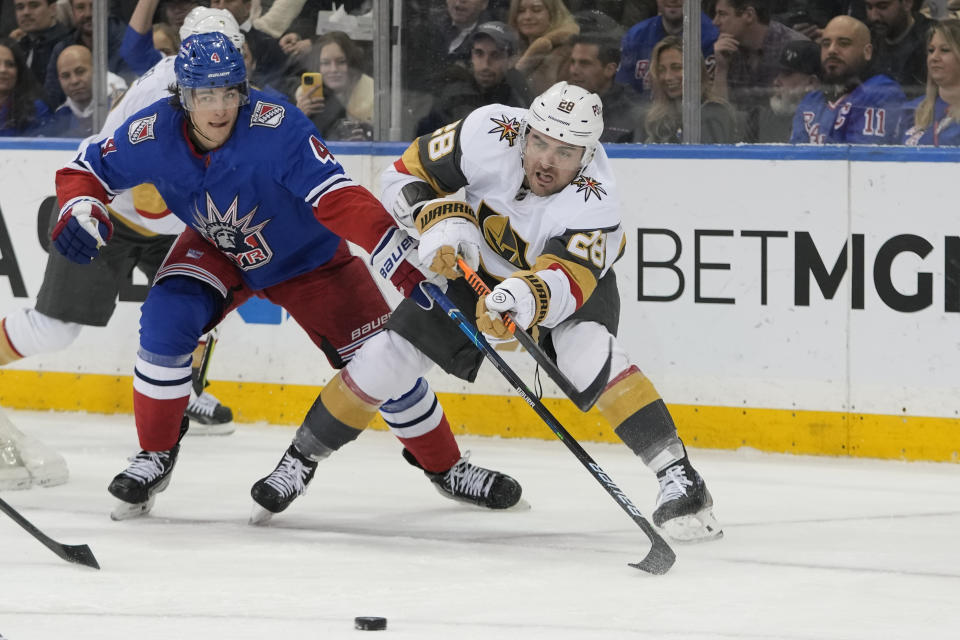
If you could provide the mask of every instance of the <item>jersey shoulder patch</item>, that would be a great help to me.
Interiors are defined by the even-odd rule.
[[[252,110],[250,126],[261,126],[273,128],[279,127],[283,120],[285,115],[285,107],[279,104],[262,101],[258,101]]]
[[[510,148],[514,146],[519,135],[521,123],[518,119],[507,114],[500,114],[489,117],[489,121],[495,126],[486,133],[498,136],[498,142],[506,141]]]
[[[601,200],[607,195],[607,191],[603,188],[603,183],[597,179],[582,174],[572,181],[571,185],[576,187],[576,193],[583,193],[584,202],[590,201],[591,196],[595,196],[597,200]]]
[[[157,112],[146,117],[135,120],[128,126],[128,138],[131,144],[135,145],[148,140],[156,139],[155,130],[155,125],[157,118]]]

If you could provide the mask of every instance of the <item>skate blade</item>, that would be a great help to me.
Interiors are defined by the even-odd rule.
[[[69,480],[69,472],[66,465],[57,468],[53,468],[33,469],[28,468],[34,485],[42,487],[52,487],[64,484]]]
[[[723,534],[722,529],[712,513],[712,509],[707,508],[695,514],[677,517],[663,523],[661,529],[674,541],[686,543],[699,543],[721,538]]]
[[[32,487],[32,479],[26,468],[17,466],[0,471],[0,491],[9,490],[24,490]]]
[[[110,515],[111,520],[116,521],[122,521],[140,517],[149,513],[153,506],[155,501],[155,496],[151,496],[146,502],[140,503],[130,503],[119,501]]]
[[[186,435],[191,436],[224,436],[229,435],[235,432],[236,428],[233,422],[214,424],[204,424],[196,421],[192,421]]]
[[[266,525],[272,519],[273,513],[256,503],[254,503],[249,520],[249,525],[260,526]]]

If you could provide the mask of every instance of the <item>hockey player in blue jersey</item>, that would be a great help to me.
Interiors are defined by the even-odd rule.
[[[621,40],[621,60],[615,79],[618,83],[630,85],[640,94],[651,89],[649,77],[651,54],[655,45],[667,35],[680,35],[683,27],[683,0],[657,0],[658,14],[631,27]],[[709,71],[713,69],[714,61],[714,44],[718,37],[718,31],[708,16],[701,13],[701,43],[703,55]]]
[[[346,238],[370,252],[375,269],[406,294],[428,302],[418,284],[436,275],[418,263],[416,243],[401,230],[373,195],[349,178],[304,115],[249,87],[242,54],[224,34],[207,32],[185,39],[175,62],[176,91],[172,99],[161,100],[133,115],[110,136],[87,142],[76,159],[56,174],[61,213],[51,238],[60,252],[74,259],[93,258],[113,234],[103,203],[119,191],[147,181],[154,184],[171,211],[187,224],[162,265],[142,309],[140,345],[134,375],[134,409],[141,451],[111,483],[108,491],[122,502],[113,514],[118,520],[148,512],[157,493],[167,487],[188,422],[181,419],[191,384],[190,361],[198,337],[251,296],[264,297],[286,308],[336,368],[341,368],[383,325],[390,312],[363,261],[349,254]],[[380,407],[411,458],[447,496],[493,508],[511,507],[520,497],[520,485],[508,476],[472,465],[460,453],[441,407],[423,379],[392,401],[369,393],[379,387],[338,375],[324,389],[297,432],[296,442],[310,442],[311,460],[291,445],[270,477],[254,486],[256,523],[283,509],[304,490],[320,460],[356,438]],[[481,475],[489,482],[465,486],[461,477]],[[378,365],[377,370],[356,369],[357,377],[384,375]]]
[[[860,21],[849,16],[839,16],[832,19],[824,29],[821,41],[822,88],[806,95],[798,107],[794,117],[790,142],[818,144],[895,144],[899,118],[906,97],[899,85],[887,76],[875,75],[864,80],[872,54],[869,29]]]

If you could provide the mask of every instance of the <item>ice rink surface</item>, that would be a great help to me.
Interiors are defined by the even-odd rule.
[[[173,479],[148,518],[117,523],[108,518],[113,502],[105,487],[137,448],[131,417],[54,413],[7,412],[16,426],[64,453],[73,477],[62,487],[3,493],[3,498],[59,543],[90,544],[103,569],[96,571],[63,562],[0,513],[0,634],[8,640],[321,639],[380,637],[398,639],[712,639],[960,639],[960,465],[783,456],[744,451],[693,450],[693,461],[708,481],[726,538],[701,545],[674,545],[679,560],[667,576],[651,576],[626,566],[642,558],[648,547],[644,535],[560,442],[459,437],[475,462],[510,473],[522,483],[529,510],[485,512],[442,499],[424,476],[401,459],[397,440],[384,432],[369,432],[321,464],[308,493],[266,527],[248,526],[250,484],[273,468],[293,434],[293,428],[241,425],[232,436],[185,439]],[[624,446],[588,443],[584,446],[646,514],[651,513],[657,481]],[[354,631],[354,616],[387,616],[387,631]]]

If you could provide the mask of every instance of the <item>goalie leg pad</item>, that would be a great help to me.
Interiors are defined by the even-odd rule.
[[[76,338],[82,330],[81,325],[56,319],[32,309],[26,308],[12,314],[3,320],[3,330],[0,334],[0,366],[21,358],[44,353],[51,353],[67,348]]]

